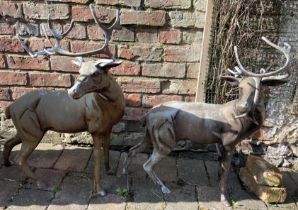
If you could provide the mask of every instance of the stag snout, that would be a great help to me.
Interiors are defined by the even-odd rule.
[[[74,99],[78,99],[83,95],[81,94],[80,94],[79,90],[78,86],[79,88],[79,83],[76,83],[75,85],[71,87],[68,91],[68,95]]]

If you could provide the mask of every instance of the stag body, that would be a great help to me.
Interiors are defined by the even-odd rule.
[[[102,145],[104,149],[105,165],[107,172],[109,171],[109,150],[110,134],[113,126],[123,117],[125,104],[123,93],[120,87],[112,76],[106,71],[111,67],[121,64],[108,59],[103,59],[96,62],[90,61],[82,64],[79,80],[68,92],[64,91],[54,91],[40,90],[29,93],[21,97],[6,109],[6,117],[12,119],[17,130],[17,134],[6,142],[3,150],[4,161],[6,166],[10,166],[9,157],[12,148],[17,144],[22,143],[21,149],[16,162],[20,165],[27,176],[37,181],[38,186],[42,184],[28,166],[27,159],[39,143],[44,135],[49,130],[71,133],[84,131],[88,131],[92,135],[94,146],[95,174],[95,192],[101,195],[106,195],[100,184],[100,149]]]
[[[278,73],[287,66],[289,59],[289,53],[290,47],[285,43],[286,47],[282,48],[271,43],[267,39],[262,38],[269,44],[284,53],[287,59],[286,64],[278,70],[268,73],[257,74],[246,71],[243,67],[238,59],[237,48],[235,48],[235,52],[238,64],[241,68],[235,67],[236,71],[228,70],[235,76],[222,76],[221,78],[233,85],[239,86],[239,98],[222,105],[214,104],[179,102],[174,101],[161,104],[155,107],[146,114],[143,120],[146,127],[146,134],[144,140],[135,146],[129,151],[127,164],[123,171],[127,174],[127,168],[131,157],[137,153],[142,151],[148,146],[153,145],[153,152],[147,162],[143,165],[144,169],[155,183],[161,185],[161,190],[165,193],[170,193],[170,191],[157,176],[153,170],[154,165],[172,151],[179,140],[187,139],[193,142],[204,144],[215,143],[222,146],[221,176],[220,181],[221,200],[226,202],[226,184],[234,147],[240,141],[252,134],[261,127],[265,114],[265,109],[262,92],[262,87],[266,85],[270,86],[282,84],[287,81],[288,74],[280,76],[271,76]]]

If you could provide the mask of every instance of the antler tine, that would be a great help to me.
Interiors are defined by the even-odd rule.
[[[286,61],[284,65],[280,68],[272,72],[264,73],[257,74],[246,70],[245,69],[241,63],[238,56],[237,48],[238,47],[234,46],[234,50],[237,63],[238,63],[239,67],[243,74],[245,74],[249,76],[260,77],[265,77],[274,75],[279,73],[284,69],[286,68],[290,61],[290,52],[291,46],[287,43],[285,41],[284,46],[285,47],[281,47],[273,43],[266,38],[264,37],[262,37],[262,41],[263,40],[269,45],[283,53],[286,58]],[[261,71],[264,72],[264,70],[262,67]]]
[[[55,44],[52,43],[47,34],[45,29],[43,28],[44,33],[46,37],[50,42],[52,46],[51,48],[44,49],[40,51],[34,52],[25,44],[22,37],[18,34],[17,33],[17,38],[20,42],[22,46],[31,57],[36,57],[40,55],[51,55],[56,53],[57,54],[69,56],[83,56],[90,55],[98,53],[105,52],[106,49],[108,45],[111,35],[112,32],[119,22],[119,10],[117,10],[116,17],[114,23],[108,27],[107,27],[103,24],[99,22],[95,14],[95,10],[93,5],[91,3],[89,6],[93,17],[98,26],[103,30],[104,36],[104,43],[102,47],[98,49],[85,52],[74,53],[63,49],[60,44],[61,40],[70,32],[74,25],[74,21],[72,20],[68,29],[63,33],[62,34],[57,32],[52,26],[50,15],[48,17],[48,27],[51,33],[56,40]]]

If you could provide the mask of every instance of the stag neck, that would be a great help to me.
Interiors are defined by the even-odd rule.
[[[123,93],[121,88],[114,78],[110,75],[109,76],[109,85],[103,89],[100,93],[101,95],[105,97],[107,101],[112,102],[118,102],[122,104],[124,104],[124,98]]]

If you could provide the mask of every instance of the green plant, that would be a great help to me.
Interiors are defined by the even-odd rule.
[[[231,201],[232,203],[232,208],[236,208],[238,205],[238,201],[233,200]]]
[[[119,195],[123,197],[127,197],[128,195],[128,189],[119,187],[119,188],[116,189],[117,196],[118,195]]]

